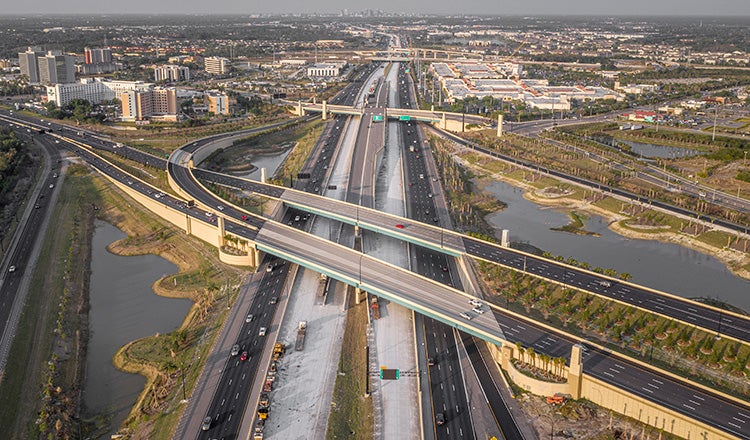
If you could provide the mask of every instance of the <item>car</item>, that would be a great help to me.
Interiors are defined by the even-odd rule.
[[[277,297],[272,297],[270,300],[270,304],[272,305],[276,304],[278,300]]]
[[[433,196],[433,194],[432,193],[428,193],[428,198],[432,198]]]
[[[441,270],[444,272],[448,272],[449,270],[448,266],[441,266]]]
[[[427,359],[427,362],[428,366],[433,366],[435,365],[435,361],[434,358],[431,357]]]
[[[476,313],[481,315],[482,314],[486,311],[480,307],[474,307],[472,310]]]
[[[213,216],[213,213],[209,212],[206,212],[205,215],[210,218],[211,217]]]
[[[34,208],[36,209],[40,209],[41,206],[39,204],[35,204]]]
[[[12,265],[11,265],[8,270],[10,273],[15,272],[16,268],[16,266]]]
[[[240,348],[238,344],[236,344],[232,346],[231,352],[231,356],[235,356],[239,354],[239,352]]]
[[[300,220],[300,216],[298,215],[296,215],[294,219],[295,222],[299,222]]]
[[[419,173],[421,174],[419,174],[419,179],[424,179],[424,174]]]
[[[248,216],[246,215],[242,215],[241,218],[243,221],[247,221],[248,220]]]
[[[471,320],[473,318],[469,314],[465,312],[461,312],[460,315],[462,317],[467,320]]]
[[[248,352],[244,350],[240,356],[240,360],[243,361],[247,361],[249,358]]]
[[[57,178],[58,176],[57,172],[56,174],[55,172],[53,175],[53,178]]]
[[[482,302],[474,298],[470,300],[469,303],[470,304],[475,307],[480,307],[482,306]]]
[[[50,189],[54,188],[54,184],[50,184],[49,187]]]
[[[272,272],[274,267],[273,264],[269,263],[266,267],[266,272],[268,273]]]
[[[404,225],[402,224],[396,224],[395,227],[399,229],[404,229]]]
[[[254,315],[252,314],[248,314],[245,321],[247,323],[251,322],[254,319]]]
[[[201,428],[203,431],[207,431],[209,430],[211,426],[212,418],[209,416],[208,416],[204,418]]]
[[[445,417],[443,413],[442,412],[438,412],[435,416],[436,424],[440,426],[444,425],[445,423]]]
[[[260,327],[258,335],[261,336],[265,336],[267,331],[267,328],[265,327]]]
[[[612,284],[610,281],[604,280],[600,280],[599,279],[598,284],[606,288],[608,288],[612,286]]]
[[[218,205],[217,208],[219,211],[223,211],[224,210],[224,206],[222,205]]]

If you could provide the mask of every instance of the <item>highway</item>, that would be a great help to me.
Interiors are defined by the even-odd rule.
[[[543,347],[552,343],[548,339],[562,340],[562,337],[536,330],[532,323],[508,316],[504,312],[495,310],[497,321],[490,319],[488,312],[467,322],[458,316],[459,312],[468,310],[469,306],[457,298],[465,298],[452,289],[434,283],[430,281],[328,242],[310,237],[304,233],[273,222],[266,222],[257,234],[257,243],[261,249],[299,262],[306,266],[328,273],[336,278],[388,298],[420,312],[434,317],[496,343],[499,336],[498,321],[511,343],[515,338],[528,347],[541,343]],[[636,367],[629,367],[625,361],[613,355],[589,350],[592,354],[585,358],[585,367],[587,372],[601,375],[602,380],[609,382],[627,374],[612,372],[622,369],[617,365],[633,369],[628,378],[622,382],[622,386],[645,398],[658,402],[743,438],[750,438],[747,429],[736,429],[737,421],[749,413],[747,406],[725,401],[683,383],[674,382],[667,378]],[[102,171],[124,181],[131,178],[123,173],[119,174],[104,163],[98,163],[78,148],[80,154],[95,164]],[[715,411],[692,410],[688,407],[696,408],[692,402],[701,400],[710,402]],[[675,385],[673,390],[661,389],[659,393],[647,392],[649,386],[660,383]],[[569,344],[575,341],[559,342],[555,347],[563,353],[569,353]],[[238,224],[236,229],[242,234],[252,234],[255,230]],[[198,211],[195,216],[205,220],[205,212]],[[138,190],[147,190],[148,185]],[[549,354],[557,356],[553,350]],[[397,298],[394,292],[400,292]],[[228,221],[228,225],[236,223]]]
[[[32,252],[37,243],[45,234],[43,227],[45,218],[48,214],[50,203],[55,187],[60,179],[58,175],[60,171],[60,153],[49,141],[43,138],[36,138],[38,135],[21,129],[19,132],[35,138],[45,151],[45,163],[37,187],[31,194],[24,212],[19,212],[17,216],[20,227],[16,230],[14,239],[3,260],[2,271],[2,279],[0,283],[0,373],[4,370],[17,323],[20,315],[14,314],[14,310],[20,311],[18,304],[14,309],[14,304],[19,299],[23,300],[20,289],[24,278],[30,275],[29,264]]]
[[[336,200],[311,195],[275,186],[202,170],[196,169],[192,172],[198,179],[222,184],[279,199],[298,209],[338,220],[401,239],[455,256],[465,253],[472,257],[521,271],[651,312],[746,343],[750,343],[750,319],[738,314],[717,309],[692,300],[658,293],[648,288],[534,255],[467,236],[436,226],[434,210],[423,198],[419,205],[421,210],[414,212],[415,221]],[[423,179],[438,179],[427,173],[419,173],[424,175]]]

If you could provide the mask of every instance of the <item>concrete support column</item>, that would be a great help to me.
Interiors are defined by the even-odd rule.
[[[188,162],[188,168],[192,168],[196,167],[194,165],[194,161],[192,157],[191,157]]]
[[[305,112],[303,108],[301,100],[298,100],[298,104],[297,113],[298,116],[304,116],[305,114]]]
[[[225,229],[224,218],[220,216],[216,216],[217,220],[217,223],[219,238],[218,242],[220,247],[225,245],[225,240]]]
[[[265,167],[262,167],[261,170],[261,183],[266,183],[267,179],[267,171]]]
[[[326,100],[323,100],[322,105],[322,120],[326,120],[328,119],[327,102]]]
[[[513,357],[513,347],[504,344],[501,348],[501,352],[502,356],[501,361],[501,367],[507,371],[511,365],[511,361]]]
[[[501,114],[499,115],[498,116],[498,122],[497,137],[502,137],[503,133],[503,115]]]
[[[502,247],[509,247],[509,230],[507,229],[503,229],[501,235],[501,243],[500,243]]]
[[[441,129],[447,130],[447,124],[446,113],[444,112],[442,112],[442,116],[440,125]]]
[[[571,348],[570,366],[568,370],[568,376],[569,394],[571,394],[572,398],[576,400],[581,397],[582,380],[583,370],[581,345],[575,344]]]
[[[355,304],[359,304],[363,301],[366,300],[367,294],[366,296],[366,292],[359,288],[355,288]]]
[[[191,217],[187,214],[185,215],[186,219],[185,228],[186,234],[191,235],[192,235],[192,222]]]

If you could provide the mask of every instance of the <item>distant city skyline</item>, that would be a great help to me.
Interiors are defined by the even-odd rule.
[[[167,14],[226,14],[319,13],[338,13],[345,9],[351,14],[370,9],[392,13],[453,15],[457,14],[512,15],[573,15],[692,16],[730,16],[735,17],[750,16],[750,2],[746,0],[663,0],[655,2],[648,0],[634,0],[616,3],[599,0],[571,0],[567,1],[551,0],[504,1],[476,0],[463,1],[459,5],[449,0],[434,0],[430,2],[404,2],[397,0],[381,0],[377,2],[361,0],[330,0],[323,2],[312,2],[305,0],[284,0],[272,2],[251,2],[236,0],[176,0],[157,2],[146,0],[131,0],[127,2],[110,2],[98,0],[70,0],[65,2],[42,0],[35,2],[12,2],[3,7],[3,14],[140,14],[144,13]]]

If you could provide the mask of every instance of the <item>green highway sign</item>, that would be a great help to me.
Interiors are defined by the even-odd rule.
[[[382,122],[383,120],[383,116],[381,115],[373,115],[372,120],[374,122]]]
[[[401,115],[403,116],[399,116],[399,121],[410,121],[411,117],[408,115]]]

